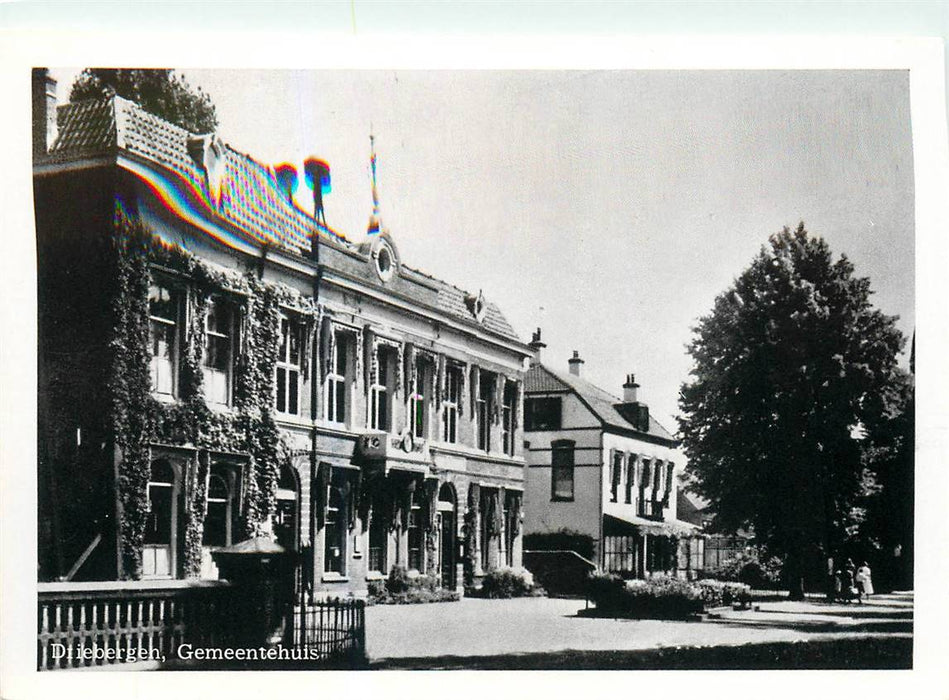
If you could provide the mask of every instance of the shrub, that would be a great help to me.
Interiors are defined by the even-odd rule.
[[[770,556],[754,551],[749,552],[741,552],[724,563],[718,568],[708,572],[709,577],[725,581],[732,581],[744,583],[753,588],[766,589],[774,589],[780,587],[783,560],[777,557]]]
[[[368,582],[367,586],[368,596],[369,600],[377,600],[384,597],[387,593],[386,586],[386,582],[383,580],[373,580]]]
[[[624,581],[616,575],[593,575],[590,580],[589,597],[595,603],[597,610],[617,615],[639,618],[666,619],[683,619],[701,613],[705,607],[701,588],[683,580],[663,575],[644,580],[636,580]]]
[[[452,590],[441,589],[436,578],[428,575],[411,575],[403,566],[393,566],[388,577],[385,581],[371,581],[368,585],[368,599],[371,604],[410,604],[455,601],[459,600],[459,594]]]
[[[504,567],[488,572],[482,579],[481,595],[490,598],[507,598],[522,597],[541,594],[543,593],[535,586],[532,574],[525,569]]]
[[[409,578],[407,570],[403,566],[395,565],[392,568],[386,581],[386,589],[388,593],[393,594],[403,593],[409,590],[412,586],[412,580]]]
[[[693,584],[699,587],[705,608],[721,607],[735,604],[746,605],[750,604],[751,600],[750,586],[744,583],[706,579],[702,579]]]

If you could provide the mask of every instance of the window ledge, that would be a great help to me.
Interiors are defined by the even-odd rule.
[[[386,579],[386,576],[382,573],[378,571],[371,571],[366,574],[365,581],[381,581]]]
[[[338,583],[347,582],[350,580],[348,576],[332,572],[325,572],[321,578],[321,582],[332,583]]]
[[[550,502],[574,502],[575,499],[572,497],[552,497]]]
[[[306,427],[312,427],[313,421],[306,417],[300,414],[281,413],[275,410],[274,413],[274,418],[276,422],[293,426]]]

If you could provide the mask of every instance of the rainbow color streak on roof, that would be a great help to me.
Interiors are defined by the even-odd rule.
[[[121,154],[131,156],[129,170],[150,173],[149,186],[154,195],[171,211],[184,220],[197,224],[202,220],[213,223],[211,235],[225,245],[245,251],[252,242],[275,247],[305,257],[311,249],[310,236],[314,230],[337,246],[354,251],[359,247],[296,206],[287,196],[274,170],[208,135],[195,135],[148,112],[129,100],[116,97],[65,104],[57,108],[58,135],[42,163],[65,163]],[[467,293],[455,286],[406,267],[409,277],[419,275],[438,290],[435,308],[468,323],[475,320],[465,301]],[[520,340],[495,303],[488,302],[482,327],[512,340]],[[309,179],[319,174],[322,193],[330,192],[329,166],[321,162],[314,162],[314,171],[305,173]],[[207,152],[202,164],[201,149],[213,148],[218,167],[207,172]],[[218,221],[230,226],[216,226]]]

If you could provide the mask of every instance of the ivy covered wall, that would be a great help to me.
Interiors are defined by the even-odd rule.
[[[289,451],[274,420],[274,373],[278,350],[281,307],[304,317],[309,327],[314,327],[317,311],[312,301],[285,285],[265,283],[253,272],[214,269],[180,248],[166,246],[118,203],[115,207],[113,261],[117,289],[110,303],[113,326],[108,384],[111,426],[117,451],[117,491],[120,513],[121,578],[140,578],[142,570],[142,550],[148,513],[148,491],[152,443],[176,445],[197,450],[184,473],[183,548],[179,556],[185,576],[199,576],[210,452],[238,453],[247,457],[241,475],[241,505],[235,541],[261,534],[269,517],[274,514],[277,482],[281,464],[289,462]],[[167,270],[186,293],[185,326],[181,335],[176,402],[161,402],[152,396],[150,382],[149,310],[148,291],[154,269]],[[233,352],[233,390],[230,410],[212,410],[204,397],[202,363],[205,341],[205,317],[211,296],[226,298],[238,312],[239,322]]]

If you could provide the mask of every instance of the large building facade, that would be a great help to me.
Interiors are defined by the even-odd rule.
[[[493,303],[406,266],[374,208],[363,242],[353,243],[295,205],[274,171],[212,136],[191,134],[119,97],[56,106],[54,85],[43,70],[34,73],[34,183],[39,281],[39,502],[41,579],[180,578],[216,576],[211,550],[262,534],[301,554],[305,583],[318,595],[360,594],[396,566],[437,577],[442,587],[460,590],[496,567],[520,565],[524,459],[521,419],[525,359],[531,354]]]
[[[597,565],[601,570],[639,579],[659,572],[687,576],[694,568],[690,548],[701,547],[697,527],[677,519],[678,477],[683,465],[677,441],[651,415],[637,395],[639,386],[629,374],[621,400],[582,378],[583,361],[576,352],[568,362],[570,371],[562,372],[540,362],[543,345],[539,328],[532,343],[535,355],[525,380],[525,447],[527,454],[525,531],[529,535],[567,531],[592,538]]]

